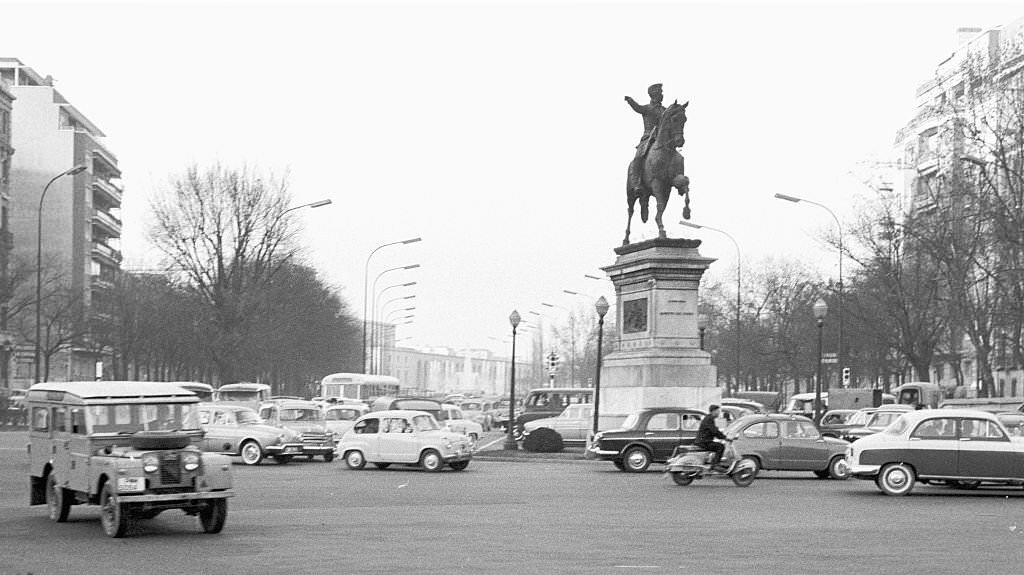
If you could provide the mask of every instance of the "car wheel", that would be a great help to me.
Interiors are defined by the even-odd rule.
[[[328,453],[323,456],[324,461],[329,463],[333,461],[335,457],[335,453]]]
[[[909,494],[913,488],[915,480],[915,475],[913,470],[908,466],[904,464],[887,464],[880,471],[877,483],[882,492],[891,496],[901,496]]]
[[[209,500],[205,506],[200,509],[199,516],[201,526],[204,532],[213,534],[221,532],[225,524],[227,513],[227,498]]]
[[[106,535],[113,538],[119,538],[124,536],[130,527],[131,514],[130,514],[126,504],[119,504],[115,500],[113,489],[108,482],[103,488],[100,497],[100,514],[101,524]]]
[[[828,476],[835,480],[844,480],[850,477],[850,469],[844,456],[836,456],[830,462],[828,468]]]
[[[47,476],[46,491],[46,500],[50,519],[55,522],[66,522],[68,517],[71,505],[71,493],[67,490],[57,485],[56,476],[52,473]]]
[[[695,477],[695,474],[689,474],[682,472],[672,472],[671,475],[674,482],[678,485],[682,486],[686,486],[692,483]]]
[[[240,446],[240,453],[242,461],[245,465],[257,465],[263,460],[263,452],[259,443],[253,440],[247,440]]]
[[[437,451],[432,449],[424,452],[421,457],[420,462],[421,465],[424,470],[430,472],[435,472],[440,471],[444,464],[443,460]]]
[[[651,462],[651,458],[650,453],[644,448],[639,446],[635,446],[630,448],[624,453],[623,458],[624,471],[636,473],[640,473],[646,471]]]
[[[384,470],[390,467],[391,463],[382,462],[378,462],[373,464],[379,469]]]
[[[354,450],[347,453],[345,456],[346,463],[349,468],[353,470],[360,470],[364,468],[366,463],[365,457],[361,451]]]
[[[465,470],[468,466],[470,462],[468,461],[458,461],[448,464],[452,469],[456,471],[461,471]]]

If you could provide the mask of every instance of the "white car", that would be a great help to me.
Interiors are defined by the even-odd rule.
[[[526,436],[538,428],[548,428],[554,430],[561,436],[564,443],[569,444],[582,444],[586,443],[588,435],[592,430],[593,424],[593,404],[571,404],[561,414],[555,417],[532,420],[524,424],[524,432]]]
[[[431,414],[423,411],[409,410],[387,410],[368,413],[359,418],[339,442],[337,450],[350,469],[361,470],[368,461],[383,470],[394,463],[418,466],[429,472],[440,471],[446,464],[455,471],[465,470],[472,458],[472,450],[467,436],[441,427]]]
[[[483,428],[480,424],[465,417],[459,406],[452,404],[442,404],[442,408],[440,412],[439,422],[444,428],[461,433],[469,437],[471,446],[475,449],[477,443],[483,432]]]

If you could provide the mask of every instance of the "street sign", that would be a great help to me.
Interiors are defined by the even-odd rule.
[[[822,362],[824,364],[837,364],[838,362],[838,358],[836,357],[824,357],[823,355]]]

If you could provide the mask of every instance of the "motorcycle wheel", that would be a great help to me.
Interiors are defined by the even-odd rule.
[[[752,484],[756,476],[756,471],[748,466],[743,466],[733,472],[730,476],[735,485],[742,487],[746,487]]]
[[[694,479],[694,475],[683,472],[671,472],[672,480],[678,485],[682,486],[686,486],[692,483]]]

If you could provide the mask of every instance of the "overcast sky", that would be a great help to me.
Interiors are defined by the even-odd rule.
[[[689,101],[684,154],[691,183],[692,221],[725,229],[739,242],[745,268],[772,257],[814,261],[825,274],[834,274],[836,257],[818,238],[834,224],[827,213],[813,206],[784,203],[772,197],[778,191],[826,203],[843,218],[864,188],[864,165],[890,159],[894,136],[914,112],[914,91],[954,49],[957,26],[994,27],[1024,15],[1021,3],[951,2],[643,2],[622,0],[541,2],[374,2],[220,1],[187,3],[0,0],[0,55],[18,58],[41,74],[54,76],[58,90],[107,134],[106,144],[118,157],[126,190],[123,207],[125,268],[154,268],[158,255],[145,244],[149,195],[190,163],[249,164],[280,173],[288,169],[296,204],[331,198],[332,206],[299,212],[306,257],[361,315],[365,260],[375,246],[420,235],[423,242],[380,250],[371,262],[370,279],[388,268],[419,262],[419,270],[387,273],[378,286],[415,280],[416,321],[398,332],[412,344],[503,348],[493,338],[507,336],[510,311],[542,310],[540,301],[568,307],[590,304],[562,293],[563,289],[611,295],[604,283],[584,278],[613,262],[625,228],[625,172],[643,128],[641,118],[622,100],[626,94],[645,104],[647,85],[663,82],[666,102]],[[683,203],[674,194],[664,217],[669,236],[703,238],[702,254],[720,259],[709,272],[724,279],[735,275],[735,249],[725,236],[678,226]],[[654,221],[642,225],[636,214],[633,241],[656,236]]]

